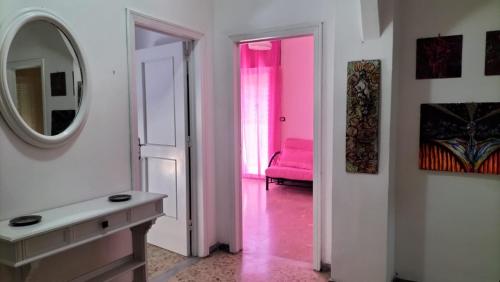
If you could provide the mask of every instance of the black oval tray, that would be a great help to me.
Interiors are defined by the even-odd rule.
[[[116,194],[118,195],[113,195],[109,197],[108,198],[109,201],[114,202],[121,202],[128,201],[130,200],[132,196],[128,194]]]
[[[10,225],[16,227],[24,226],[28,226],[36,224],[42,221],[42,216],[36,215],[29,215],[27,216],[23,216],[12,219],[9,222]]]

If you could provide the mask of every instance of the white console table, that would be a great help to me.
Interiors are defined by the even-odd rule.
[[[16,281],[26,281],[30,276],[30,272],[38,266],[38,261],[44,258],[107,236],[125,229],[131,229],[133,254],[74,279],[73,281],[108,281],[122,273],[133,271],[134,275],[134,281],[146,282],[146,234],[156,218],[163,215],[163,199],[165,195],[134,191],[128,191],[123,193],[132,195],[132,199],[125,202],[111,202],[105,197],[78,203],[40,212],[33,214],[42,215],[42,221],[35,225],[24,227],[11,227],[8,220],[0,221],[0,263],[14,269]]]

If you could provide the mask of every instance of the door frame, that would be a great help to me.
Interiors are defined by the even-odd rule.
[[[323,78],[322,76],[324,64],[322,59],[323,55],[323,22],[318,23],[312,23],[265,29],[261,29],[248,32],[229,35],[231,41],[233,46],[233,88],[234,106],[233,116],[235,132],[234,133],[235,151],[234,166],[236,167],[234,183],[235,187],[232,199],[234,200],[234,216],[230,247],[231,252],[237,252],[242,249],[243,242],[242,237],[242,179],[241,170],[242,166],[241,159],[241,109],[240,105],[241,101],[240,80],[240,61],[239,44],[255,41],[264,40],[282,39],[305,36],[314,36],[314,122],[313,139],[314,149],[313,188],[313,270],[321,271],[322,219],[322,197],[324,190],[321,183],[322,167],[322,138],[323,134],[322,125],[322,96],[324,95]]]
[[[46,93],[45,88],[46,84],[45,79],[45,58],[37,58],[35,59],[22,60],[10,62],[7,65],[7,72],[9,76],[9,71],[13,71],[13,76],[15,76],[11,78],[16,78],[15,72],[18,70],[33,68],[40,67],[41,71],[42,102],[43,112],[43,117],[44,133],[48,127],[47,109]],[[16,89],[16,99],[15,103],[16,107],[18,106],[17,93]]]
[[[207,219],[206,185],[204,180],[207,176],[203,165],[206,160],[203,152],[208,145],[204,133],[203,116],[207,114],[203,109],[203,101],[206,91],[203,74],[203,61],[204,47],[206,39],[203,33],[147,15],[143,13],[126,8],[127,32],[127,50],[129,87],[130,123],[131,169],[131,190],[141,190],[141,167],[139,159],[138,124],[136,94],[136,75],[134,54],[135,48],[135,25],[192,41],[191,51],[187,59],[189,81],[188,88],[189,102],[187,111],[189,115],[190,138],[189,142],[191,150],[189,161],[190,165],[188,193],[191,195],[188,210],[192,219],[191,255],[203,257],[209,254]]]

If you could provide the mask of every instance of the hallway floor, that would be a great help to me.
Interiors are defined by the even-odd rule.
[[[148,265],[150,281],[154,282],[179,281],[328,281],[329,273],[317,273],[312,270],[312,226],[313,222],[312,201],[312,188],[293,187],[271,184],[270,190],[266,192],[264,180],[258,180],[244,179],[243,184],[243,200],[244,250],[236,255],[218,251],[206,258],[186,258],[153,246],[148,247]]]
[[[308,263],[312,265],[313,219],[313,209],[312,188],[299,187],[271,184],[269,192],[265,190],[265,180],[243,179],[243,253],[264,256],[274,256]]]

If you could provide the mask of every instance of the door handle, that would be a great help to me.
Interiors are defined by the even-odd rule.
[[[141,147],[147,145],[143,143],[141,143],[141,140],[142,139],[138,138],[138,146]]]

